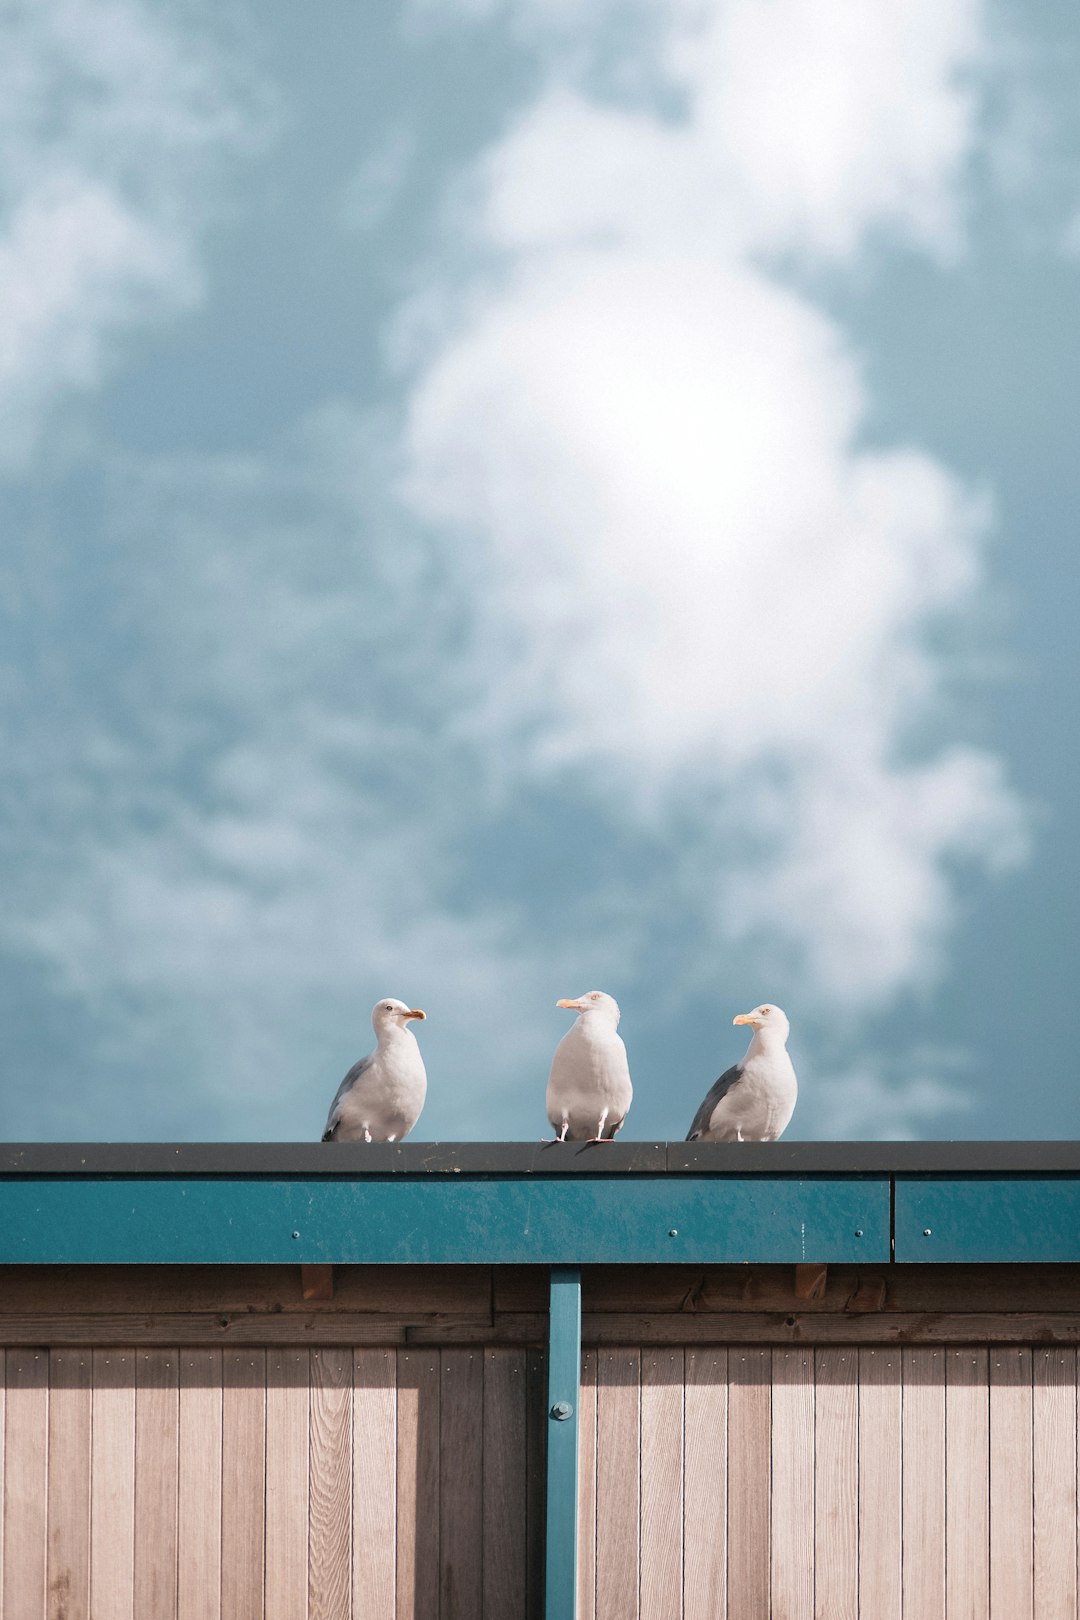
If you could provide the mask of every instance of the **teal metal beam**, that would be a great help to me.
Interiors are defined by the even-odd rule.
[[[1080,1181],[1073,1178],[1019,1176],[1006,1179],[976,1178],[897,1178],[895,1192],[895,1260],[901,1263],[1064,1263],[1080,1261]]]
[[[581,1358],[581,1292],[580,1269],[570,1266],[551,1269],[548,1356],[547,1465],[545,1551],[545,1620],[574,1620],[576,1612],[579,1418]]]
[[[693,1177],[419,1178],[284,1179],[176,1176],[99,1178],[22,1176],[0,1181],[0,1263],[67,1264],[181,1263],[234,1264],[462,1263],[517,1264],[888,1262],[890,1252],[890,1187],[888,1178]]]

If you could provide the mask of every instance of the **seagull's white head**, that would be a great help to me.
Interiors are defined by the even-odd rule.
[[[572,1010],[598,1018],[610,1023],[613,1028],[618,1026],[620,1015],[620,1009],[614,998],[603,992],[594,990],[574,999],[563,999],[556,1002],[558,1007]]]
[[[749,1013],[737,1015],[733,1020],[734,1025],[751,1025],[755,1032],[763,1032],[773,1034],[786,1041],[790,1027],[789,1022],[783,1010],[774,1004],[761,1004]]]
[[[393,998],[384,998],[375,1005],[372,1014],[372,1025],[378,1037],[394,1028],[405,1029],[409,1020],[423,1020],[427,1017],[424,1011],[409,1007],[407,1003]]]

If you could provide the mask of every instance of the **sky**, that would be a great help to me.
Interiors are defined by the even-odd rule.
[[[1075,977],[1080,860],[1077,387],[1080,371],[1080,16],[1063,0],[429,0],[298,6],[268,0],[14,0],[0,24],[0,1134],[10,1140],[317,1139],[341,1073],[371,1046],[370,1007],[387,994],[423,1007],[429,1098],[415,1136],[433,1140],[541,1138],[549,1057],[569,1019],[554,1002],[600,987],[618,998],[636,1091],[624,1138],[681,1139],[709,1083],[744,1050],[731,1017],[767,999],[787,1009],[801,1091],[792,1138],[1080,1138]]]

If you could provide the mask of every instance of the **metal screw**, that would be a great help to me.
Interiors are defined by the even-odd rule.
[[[862,1238],[864,1234],[863,1233],[863,1229],[855,1229],[854,1234],[856,1238]]]
[[[924,1228],[923,1233],[924,1237],[928,1237],[932,1235],[931,1228]]]
[[[678,1229],[672,1227],[669,1231],[668,1235],[673,1238],[678,1236]]]
[[[573,1407],[569,1402],[563,1401],[559,1401],[554,1404],[551,1409],[551,1416],[556,1420],[562,1421],[571,1418],[573,1411]]]
[[[295,1240],[299,1239],[300,1235],[299,1231],[294,1230],[291,1234],[292,1239]]]

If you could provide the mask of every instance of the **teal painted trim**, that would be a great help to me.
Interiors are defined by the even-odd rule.
[[[548,1360],[547,1454],[545,1557],[545,1620],[574,1620],[576,1612],[579,1418],[581,1361],[581,1275],[577,1267],[553,1267],[551,1273]]]
[[[15,1178],[0,1182],[0,1263],[70,1264],[135,1263],[475,1263],[506,1264],[888,1262],[890,1251],[889,1179],[816,1179],[660,1176],[635,1178],[302,1180],[161,1177],[156,1179]]]
[[[895,1260],[901,1263],[1064,1263],[1080,1261],[1080,1179],[1049,1177],[1014,1177],[1006,1179],[954,1178],[897,1179],[895,1191]]]

